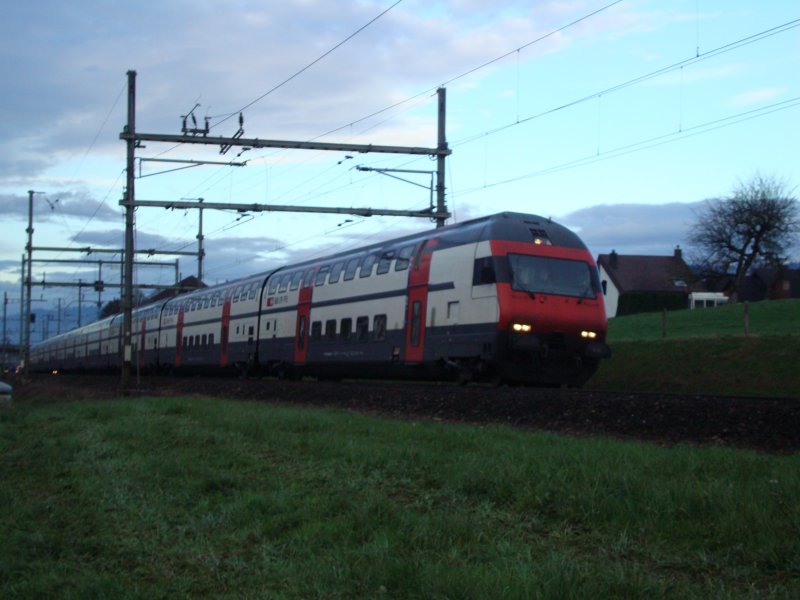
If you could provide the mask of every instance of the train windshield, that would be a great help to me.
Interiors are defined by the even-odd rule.
[[[511,272],[512,289],[527,292],[560,295],[584,298],[596,298],[600,288],[598,272],[589,264],[581,261],[528,255],[509,254],[508,259]]]

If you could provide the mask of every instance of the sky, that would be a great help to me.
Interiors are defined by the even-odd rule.
[[[241,113],[245,138],[434,147],[437,142],[437,87],[446,88],[446,137],[452,153],[446,160],[446,202],[454,223],[507,210],[547,216],[577,231],[595,256],[604,253],[667,255],[679,244],[688,250],[687,234],[703,201],[730,195],[737,184],[760,174],[781,179],[796,197],[800,180],[800,7],[795,0],[497,0],[315,0],[159,1],[39,0],[5,4],[0,29],[0,289],[7,293],[8,337],[15,340],[20,293],[20,263],[25,249],[29,190],[34,190],[33,248],[122,248],[126,146],[119,136],[127,119],[127,71],[136,70],[136,128],[139,133],[181,134],[182,117],[192,111],[201,127],[208,116],[212,136],[233,136]],[[137,200],[197,200],[222,203],[406,209],[425,209],[431,202],[429,186],[436,161],[426,156],[298,150],[234,148],[222,155],[218,146],[147,142],[137,150],[135,191]],[[429,219],[267,212],[207,211],[203,211],[204,279],[210,284],[433,227]],[[196,252],[200,211],[141,207],[136,212],[136,248]],[[46,261],[103,259],[102,280],[119,281],[118,254],[34,251],[33,282],[75,282],[99,279],[99,265]],[[84,322],[119,293],[70,287],[34,286],[34,310],[54,310],[59,301],[65,316],[81,307]],[[136,282],[165,285],[198,272],[193,256],[137,256]],[[151,159],[238,162],[241,166],[158,162]],[[388,175],[356,168],[420,170]],[[57,325],[37,324],[33,342]]]

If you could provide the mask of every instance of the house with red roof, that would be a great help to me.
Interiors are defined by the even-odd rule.
[[[705,288],[683,259],[680,247],[676,247],[672,256],[620,255],[613,251],[609,254],[601,254],[597,261],[601,282],[604,292],[606,313],[609,318],[629,314],[667,310],[685,309],[690,307],[690,295],[694,292],[706,292]]]

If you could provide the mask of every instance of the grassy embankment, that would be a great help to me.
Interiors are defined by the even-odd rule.
[[[662,337],[662,313],[651,313],[610,319],[608,340],[613,352],[612,360],[605,362],[587,387],[597,389],[652,391],[800,398],[800,299],[749,304],[749,336],[744,336],[744,304],[739,304],[702,310],[668,312],[666,318],[666,337]]]
[[[794,598],[800,596],[800,456],[778,457],[719,448],[663,447],[598,439],[577,439],[491,427],[458,426],[378,419],[336,411],[291,409],[261,404],[194,399],[146,399],[54,404],[24,402],[0,414],[0,598],[170,598],[193,597],[258,598]]]

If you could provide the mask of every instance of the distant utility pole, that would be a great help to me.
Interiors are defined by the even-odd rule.
[[[207,120],[204,128],[187,128],[187,119],[191,114],[183,116],[182,135],[138,133],[135,127],[135,93],[136,71],[130,70],[128,74],[128,121],[119,137],[126,142],[127,150],[126,167],[127,177],[125,195],[119,204],[125,208],[125,265],[123,279],[123,361],[120,387],[124,394],[130,385],[132,348],[131,344],[133,269],[132,258],[134,251],[134,209],[141,206],[154,206],[166,208],[196,208],[202,211],[209,208],[237,209],[250,212],[271,211],[334,213],[364,216],[391,216],[424,217],[434,219],[437,227],[442,227],[450,214],[447,210],[445,200],[445,159],[451,152],[447,144],[445,130],[446,92],[444,88],[437,89],[438,103],[438,129],[437,144],[435,148],[279,140],[268,140],[256,138],[244,138],[243,115],[239,115],[239,129],[232,137],[209,137],[210,128]],[[202,199],[196,202],[144,201],[135,199],[134,180],[135,149],[144,141],[163,142],[178,144],[199,144],[219,146],[221,155],[233,147],[301,149],[361,153],[382,153],[437,156],[436,206],[423,211],[409,211],[367,208],[363,209],[345,208],[283,206],[256,204],[236,204],[204,203]],[[198,237],[198,275],[202,276],[202,225]]]
[[[8,347],[7,330],[7,315],[8,295],[6,291],[4,291],[3,306],[3,337],[2,341],[3,345],[3,360],[2,362],[4,368],[7,364],[7,351]]]
[[[126,140],[127,151],[126,158],[126,185],[124,205],[125,209],[125,220],[123,286],[122,300],[123,314],[123,359],[122,363],[121,388],[123,393],[127,393],[130,383],[132,351],[132,326],[133,280],[134,228],[134,214],[135,150],[139,142],[136,137],[135,126],[136,72],[130,69],[127,73],[128,79],[128,105],[127,124],[121,136]]]
[[[23,273],[25,284],[25,327],[23,377],[27,380],[29,373],[30,351],[31,339],[30,335],[31,331],[31,284],[32,262],[32,254],[33,246],[32,241],[33,231],[33,200],[35,191],[29,189],[28,194],[28,227],[26,228],[27,238],[26,250],[27,256],[27,273],[23,267]]]

